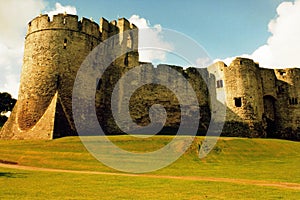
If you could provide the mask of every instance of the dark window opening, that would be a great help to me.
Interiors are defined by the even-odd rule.
[[[285,76],[286,74],[286,72],[282,71],[279,72],[281,76]]]
[[[91,51],[92,51],[94,47],[94,43],[92,41],[91,43]]]
[[[292,105],[298,105],[298,98],[290,98],[289,100],[289,104]]]
[[[64,49],[66,49],[67,45],[67,39],[64,39]]]
[[[222,88],[223,86],[223,80],[217,80],[217,88]]]
[[[241,107],[242,105],[242,100],[239,96],[239,98],[234,98],[236,108],[237,107]]]
[[[96,83],[96,90],[100,90],[102,85],[102,79],[97,78]]]
[[[124,65],[127,66],[128,66],[129,63],[128,58],[128,54],[126,54],[124,61]]]

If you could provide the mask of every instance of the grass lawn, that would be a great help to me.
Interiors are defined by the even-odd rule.
[[[243,184],[192,180],[180,180],[163,178],[143,177],[131,177],[112,175],[63,173],[59,172],[43,172],[0,168],[0,199],[124,199],[263,199],[300,199],[300,190]],[[300,143],[282,140],[260,139],[221,138],[210,154],[204,159],[200,160],[197,155],[197,145],[204,138],[198,137],[189,150],[180,158],[168,167],[151,173],[155,175],[182,176],[188,176],[261,180],[283,182],[300,183]],[[14,161],[21,165],[62,169],[110,172],[117,171],[105,166],[92,157],[85,149],[78,137],[68,137],[49,141],[0,141],[0,160]],[[127,136],[113,136],[109,138],[118,146],[131,151],[147,151],[160,148],[171,140],[171,136],[156,136],[150,139],[135,138]]]

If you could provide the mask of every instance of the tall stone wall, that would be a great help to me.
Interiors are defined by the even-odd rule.
[[[222,135],[227,136],[294,138],[300,137],[300,79],[300,69],[283,69],[279,70],[263,69],[251,59],[237,58],[228,66],[221,62],[216,63],[206,69],[184,68],[178,66],[162,65],[155,67],[150,63],[139,63],[138,42],[138,28],[123,18],[109,22],[102,17],[99,24],[83,17],[80,21],[76,15],[59,14],[50,19],[48,15],[42,15],[29,22],[26,38],[18,101],[9,119],[2,129],[0,135],[1,139],[49,139],[77,134],[72,114],[72,91],[77,72],[87,55],[100,43],[106,43],[107,51],[100,55],[106,60],[107,52],[114,54],[114,48],[129,52],[114,60],[102,76],[97,79],[95,101],[97,116],[102,128],[109,134],[118,134],[123,133],[117,125],[111,111],[112,93],[122,76],[139,65],[141,70],[133,73],[134,80],[130,82],[121,81],[117,88],[117,97],[118,113],[124,113],[123,100],[128,101],[130,116],[134,122],[141,126],[147,126],[150,122],[149,110],[153,104],[161,104],[167,112],[167,119],[161,134],[172,134],[176,132],[181,122],[182,116],[179,100],[176,96],[176,92],[186,96],[192,92],[196,94],[198,105],[191,105],[188,98],[186,104],[189,108],[188,119],[196,111],[200,111],[200,121],[190,119],[186,130],[199,123],[198,134],[205,134],[212,119],[215,124],[222,124],[222,115],[217,115],[226,105],[226,116]],[[129,97],[126,92],[137,83],[149,81],[146,85],[140,87]],[[158,79],[174,87],[175,93],[163,84],[155,84]],[[174,78],[174,71],[184,77],[188,82]],[[128,125],[128,130],[137,131]]]
[[[116,45],[121,45],[133,49],[137,45],[137,28],[125,19],[121,19],[108,23],[106,19],[101,18],[101,28],[97,23],[85,18],[78,20],[78,16],[65,14],[53,15],[52,21],[48,15],[40,15],[28,23],[28,30],[26,36],[21,79],[17,106],[13,110],[12,115],[1,131],[0,138],[28,139],[32,138],[47,139],[71,135],[76,135],[76,131],[72,115],[72,91],[77,72],[81,64],[88,54],[99,44],[115,34],[122,33],[120,37],[115,40]],[[138,64],[138,52],[134,51],[129,54],[124,55],[118,59],[113,63],[119,65],[117,69],[121,72],[127,67]],[[42,123],[53,123],[52,129],[48,128],[39,132],[34,132],[31,130],[36,130],[36,126],[43,127]],[[54,112],[46,116],[53,119],[42,120],[46,113],[50,112]],[[123,31],[136,29],[129,35]]]
[[[276,69],[275,74],[277,78],[276,83],[277,99],[276,104],[277,124],[279,132],[279,137],[288,138],[295,138],[299,137],[300,129],[300,108],[299,104],[300,92],[300,79],[299,81],[300,73],[300,69]]]

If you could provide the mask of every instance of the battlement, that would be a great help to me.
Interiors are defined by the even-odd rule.
[[[117,20],[119,21],[114,20],[110,22],[103,18],[100,19],[100,25],[93,21],[89,19],[85,18],[78,19],[78,16],[69,14],[62,14],[54,15],[52,21],[46,13],[37,17],[28,23],[28,29],[26,37],[35,32],[45,30],[68,30],[77,32],[81,32],[102,40],[102,41],[113,35],[117,34],[124,31],[138,29],[135,25],[130,23],[127,19],[123,18]]]
[[[102,35],[102,41],[103,41],[109,37],[116,34],[130,30],[134,30],[138,28],[133,24],[131,23],[126,19],[124,18],[121,18],[116,21],[117,20],[114,20],[110,22],[104,18],[101,18],[100,21],[100,29],[99,29]]]
[[[62,14],[54,15],[52,20],[50,20],[50,18],[46,13],[45,15],[41,15],[35,18],[31,21],[28,24],[28,28],[27,35],[26,37],[35,32],[45,30],[68,30],[78,32],[82,32],[82,33],[90,35],[97,38],[101,38],[100,37],[99,25],[95,22],[91,20],[86,18],[82,18],[81,20],[78,20],[78,16],[74,15],[66,14]]]

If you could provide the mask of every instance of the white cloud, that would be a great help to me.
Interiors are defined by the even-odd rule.
[[[24,39],[26,32],[27,23],[35,17],[39,15],[45,8],[48,3],[44,0],[28,0],[24,1],[16,0],[0,0],[0,22],[1,26],[6,28],[1,29],[0,40],[0,68],[1,72],[0,77],[0,92],[9,92],[15,98],[17,98],[19,86],[20,75],[21,71],[24,45]],[[55,9],[52,10],[47,14],[52,15],[59,13],[63,13],[66,12],[72,14],[76,14],[76,8],[71,6],[63,6],[59,3],[55,3]]]
[[[68,5],[64,6],[59,3],[56,3],[55,5],[55,9],[52,10],[48,12],[46,12],[46,15],[47,13],[52,21],[53,15],[54,15],[62,13],[72,14],[76,15],[77,13],[76,7],[75,7]]]
[[[167,52],[164,50],[168,50],[172,49],[172,45],[164,40],[162,33],[162,29],[161,25],[157,24],[153,26],[151,26],[150,22],[143,18],[137,15],[132,15],[129,19],[130,22],[136,25],[139,29],[139,52],[140,60],[146,62],[155,62],[153,63],[159,62],[157,63],[166,61]],[[149,49],[149,47],[160,47],[160,49]]]
[[[26,26],[28,22],[34,17],[40,13],[45,7],[46,3],[42,0],[25,0],[27,1],[12,0],[8,1],[4,0],[0,0],[0,23],[2,27],[6,27],[1,29],[0,42],[0,68],[1,72],[0,77],[0,92],[7,92],[11,93],[14,98],[17,98],[18,89],[19,85],[20,74],[22,63],[23,52],[24,38],[26,30]]]
[[[299,24],[300,20],[300,0],[295,0],[295,2],[284,2],[280,4],[277,8],[277,16],[271,20],[268,26],[271,35],[266,42],[266,44],[260,47],[251,54],[246,54],[238,56],[243,57],[250,58],[260,63],[260,67],[277,68],[300,67],[300,58],[299,54],[300,50],[300,28]],[[223,60],[227,65],[231,62],[233,58],[227,58]]]

